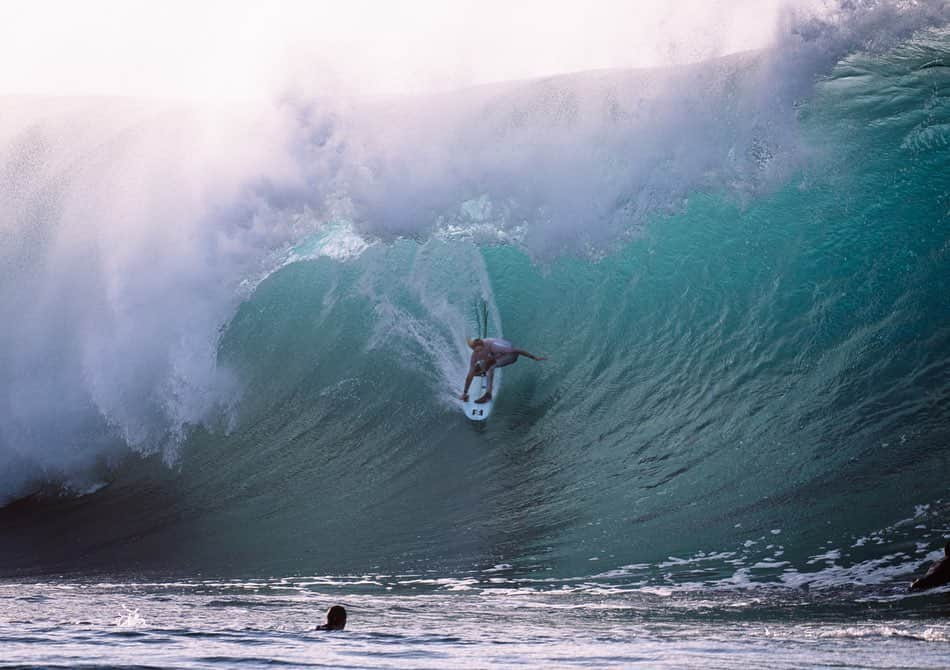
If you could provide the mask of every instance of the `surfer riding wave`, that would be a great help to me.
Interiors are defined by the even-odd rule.
[[[483,396],[474,401],[479,404],[488,402],[492,397],[494,369],[515,363],[519,356],[526,356],[538,362],[547,358],[536,356],[524,350],[515,348],[509,341],[498,338],[468,338],[468,344],[472,351],[469,369],[461,398],[464,402],[468,400],[468,391],[474,377],[487,375],[487,389]]]

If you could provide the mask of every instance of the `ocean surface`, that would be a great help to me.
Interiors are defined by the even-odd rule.
[[[290,93],[269,107],[200,108],[172,102],[95,98],[3,98],[0,141],[0,667],[511,667],[810,667],[937,668],[950,666],[950,588],[910,595],[907,584],[942,554],[950,529],[950,16],[946,3],[846,3],[830,18],[792,22],[771,49],[656,70],[604,70],[410,98],[360,100]],[[490,332],[548,360],[521,360],[501,373],[493,416],[484,426],[467,422],[456,399],[467,371],[467,346],[481,302],[488,304]],[[346,632],[314,632],[328,606],[340,603],[350,611]]]

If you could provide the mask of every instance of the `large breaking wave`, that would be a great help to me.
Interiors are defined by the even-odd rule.
[[[944,529],[950,406],[950,116],[946,4],[853,4],[824,20],[793,18],[776,48],[679,68],[599,72],[491,86],[436,96],[359,103],[287,97],[272,110],[202,110],[126,100],[4,101],[0,315],[0,486],[3,563],[9,568],[71,565],[281,573],[422,567],[439,571],[498,564],[569,574],[635,574],[639,564],[660,565],[668,555],[714,557],[716,575],[754,564],[772,576],[827,556],[888,570],[918,563]],[[551,359],[508,367],[492,422],[483,431],[468,425],[453,403],[465,374],[465,336],[475,330],[471,304],[480,299],[491,305],[491,330]]]

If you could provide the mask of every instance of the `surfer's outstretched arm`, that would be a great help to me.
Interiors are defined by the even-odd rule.
[[[462,401],[466,401],[468,397],[468,392],[472,381],[475,375],[475,367],[471,365],[465,381],[463,392],[460,397]]]
[[[520,356],[525,356],[534,360],[539,361],[546,360],[546,357],[540,356],[536,356],[524,350],[516,349],[513,351]]]

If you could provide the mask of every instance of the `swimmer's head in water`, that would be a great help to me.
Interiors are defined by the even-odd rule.
[[[484,345],[483,339],[479,338],[468,338],[467,341],[469,347],[473,350]]]
[[[343,630],[345,627],[347,618],[347,614],[345,608],[339,605],[334,605],[327,610],[326,617],[326,622],[323,626],[319,627],[324,630]]]

